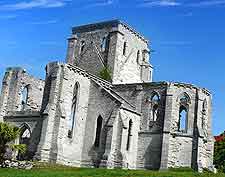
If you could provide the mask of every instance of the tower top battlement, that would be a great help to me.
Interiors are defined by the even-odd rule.
[[[79,33],[88,32],[96,30],[99,30],[105,28],[118,28],[120,24],[121,25],[127,29],[132,33],[147,43],[148,43],[148,40],[142,35],[126,23],[118,19],[113,20],[105,21],[100,22],[87,24],[85,25],[76,26],[72,28],[72,33],[74,34]]]
[[[110,20],[112,21],[107,21],[83,25],[72,28],[72,35],[68,42],[67,63],[74,65],[81,68],[94,75],[99,76],[102,71],[106,68],[110,70],[111,74],[111,80],[110,80],[113,84],[130,83],[136,83],[147,82],[152,81],[152,77],[153,69],[150,63],[149,59],[150,49],[149,51],[148,41],[139,33],[125,23],[119,20]]]

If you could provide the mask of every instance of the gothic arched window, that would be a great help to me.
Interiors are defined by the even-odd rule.
[[[103,120],[101,116],[99,116],[97,120],[96,134],[95,139],[95,144],[94,142],[95,147],[99,147],[100,143],[101,136],[102,124]]]
[[[79,85],[77,82],[74,87],[73,93],[72,104],[71,109],[71,113],[69,119],[69,123],[68,121],[69,126],[68,137],[71,138],[72,138],[73,134],[74,127],[76,118],[76,114],[78,99],[79,89]]]
[[[183,93],[179,98],[179,114],[178,127],[178,131],[181,132],[186,133],[188,128],[188,110],[190,102],[190,97],[185,93]]]
[[[159,110],[158,112],[159,106],[160,98],[158,94],[157,93],[153,93],[150,99],[152,100],[150,100],[151,106],[151,114],[150,121],[154,121],[153,122],[157,121],[158,117],[158,114]]]
[[[31,136],[31,132],[29,126],[26,124],[25,124],[20,128],[21,132],[19,140],[19,144],[25,144],[27,147],[27,149],[30,143]],[[24,153],[21,153],[19,150],[17,158],[19,160],[27,160],[29,159],[28,150]]]
[[[130,148],[130,144],[132,135],[131,131],[132,133],[132,126],[133,124],[132,120],[129,120],[128,134],[127,139],[127,143],[126,150],[129,150]]]
[[[21,94],[21,110],[24,110],[26,107],[28,100],[28,86],[25,86],[22,91]]]
[[[156,103],[153,107],[152,112],[152,119],[154,122],[157,121],[158,115],[158,106]]]
[[[187,128],[187,111],[186,106],[185,108],[182,104],[180,107],[179,114],[179,122],[178,131],[182,132],[186,132]]]
[[[107,43],[107,38],[105,36],[102,40],[101,46],[101,50],[103,53],[106,49]]]
[[[81,55],[84,51],[85,45],[86,45],[85,41],[81,41],[80,49],[80,53]]]

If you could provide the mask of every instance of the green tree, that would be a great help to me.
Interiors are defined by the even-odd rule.
[[[225,138],[221,141],[219,141],[215,142],[214,147],[214,164],[217,169],[221,172],[225,173]]]
[[[19,128],[14,126],[7,123],[1,123],[0,121],[0,164],[4,162],[4,156],[8,147],[9,148],[12,150],[17,150],[21,152],[19,153],[25,153],[26,149],[26,145],[22,144],[18,145],[12,144],[9,143],[11,142],[19,137],[21,132]]]
[[[104,68],[99,72],[98,76],[103,79],[109,81],[113,80],[112,79],[111,76],[111,72],[110,68],[106,67],[102,67]]]

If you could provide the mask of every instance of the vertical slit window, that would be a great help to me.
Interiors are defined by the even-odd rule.
[[[151,100],[151,112],[152,110],[151,115],[150,122],[153,121],[153,122],[157,121],[158,117],[158,112],[160,100],[160,96],[156,93],[155,92],[152,96],[150,102]]]
[[[138,65],[139,64],[140,56],[140,50],[138,50],[137,55],[136,61]]]
[[[101,49],[102,52],[105,52],[106,50],[107,42],[107,38],[105,36],[102,40]]]
[[[186,132],[187,130],[187,111],[186,107],[182,106],[180,106],[179,115],[179,126],[177,127],[179,127],[178,131],[182,132]]]
[[[123,54],[125,57],[126,53],[127,47],[127,42],[124,42],[123,47]]]
[[[21,107],[22,105],[21,110],[24,110],[26,107],[28,100],[28,86],[24,87],[24,89],[22,90],[21,99]]]
[[[126,150],[128,151],[130,148],[131,139],[132,135],[131,133],[132,131],[132,127],[133,123],[131,119],[129,122],[128,132],[127,143]]]
[[[74,87],[73,93],[72,104],[71,109],[71,113],[70,115],[68,125],[69,123],[68,137],[71,138],[72,138],[73,134],[74,126],[75,126],[76,114],[77,107],[78,97],[79,89],[79,85],[77,82]]]
[[[84,51],[85,45],[86,45],[85,41],[81,41],[80,52],[81,55]]]
[[[95,139],[95,144],[94,142],[95,147],[99,147],[100,146],[101,132],[102,128],[102,124],[103,120],[101,116],[99,116],[97,120],[96,134]]]

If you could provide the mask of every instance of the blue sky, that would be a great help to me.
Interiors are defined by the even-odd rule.
[[[45,73],[44,68],[48,62],[57,60],[64,61],[66,53],[67,42],[66,39],[70,36],[72,26],[93,22],[114,19],[120,19],[128,23],[143,34],[151,43],[151,48],[156,51],[152,54],[151,61],[155,68],[154,77],[154,81],[175,81],[191,83],[207,88],[213,93],[213,133],[217,134],[225,130],[225,24],[225,0],[137,0],[34,0],[0,0],[0,32],[1,36],[0,45],[0,79],[2,79],[6,67],[11,66],[21,66],[27,69],[29,73],[39,77],[44,78]]]

